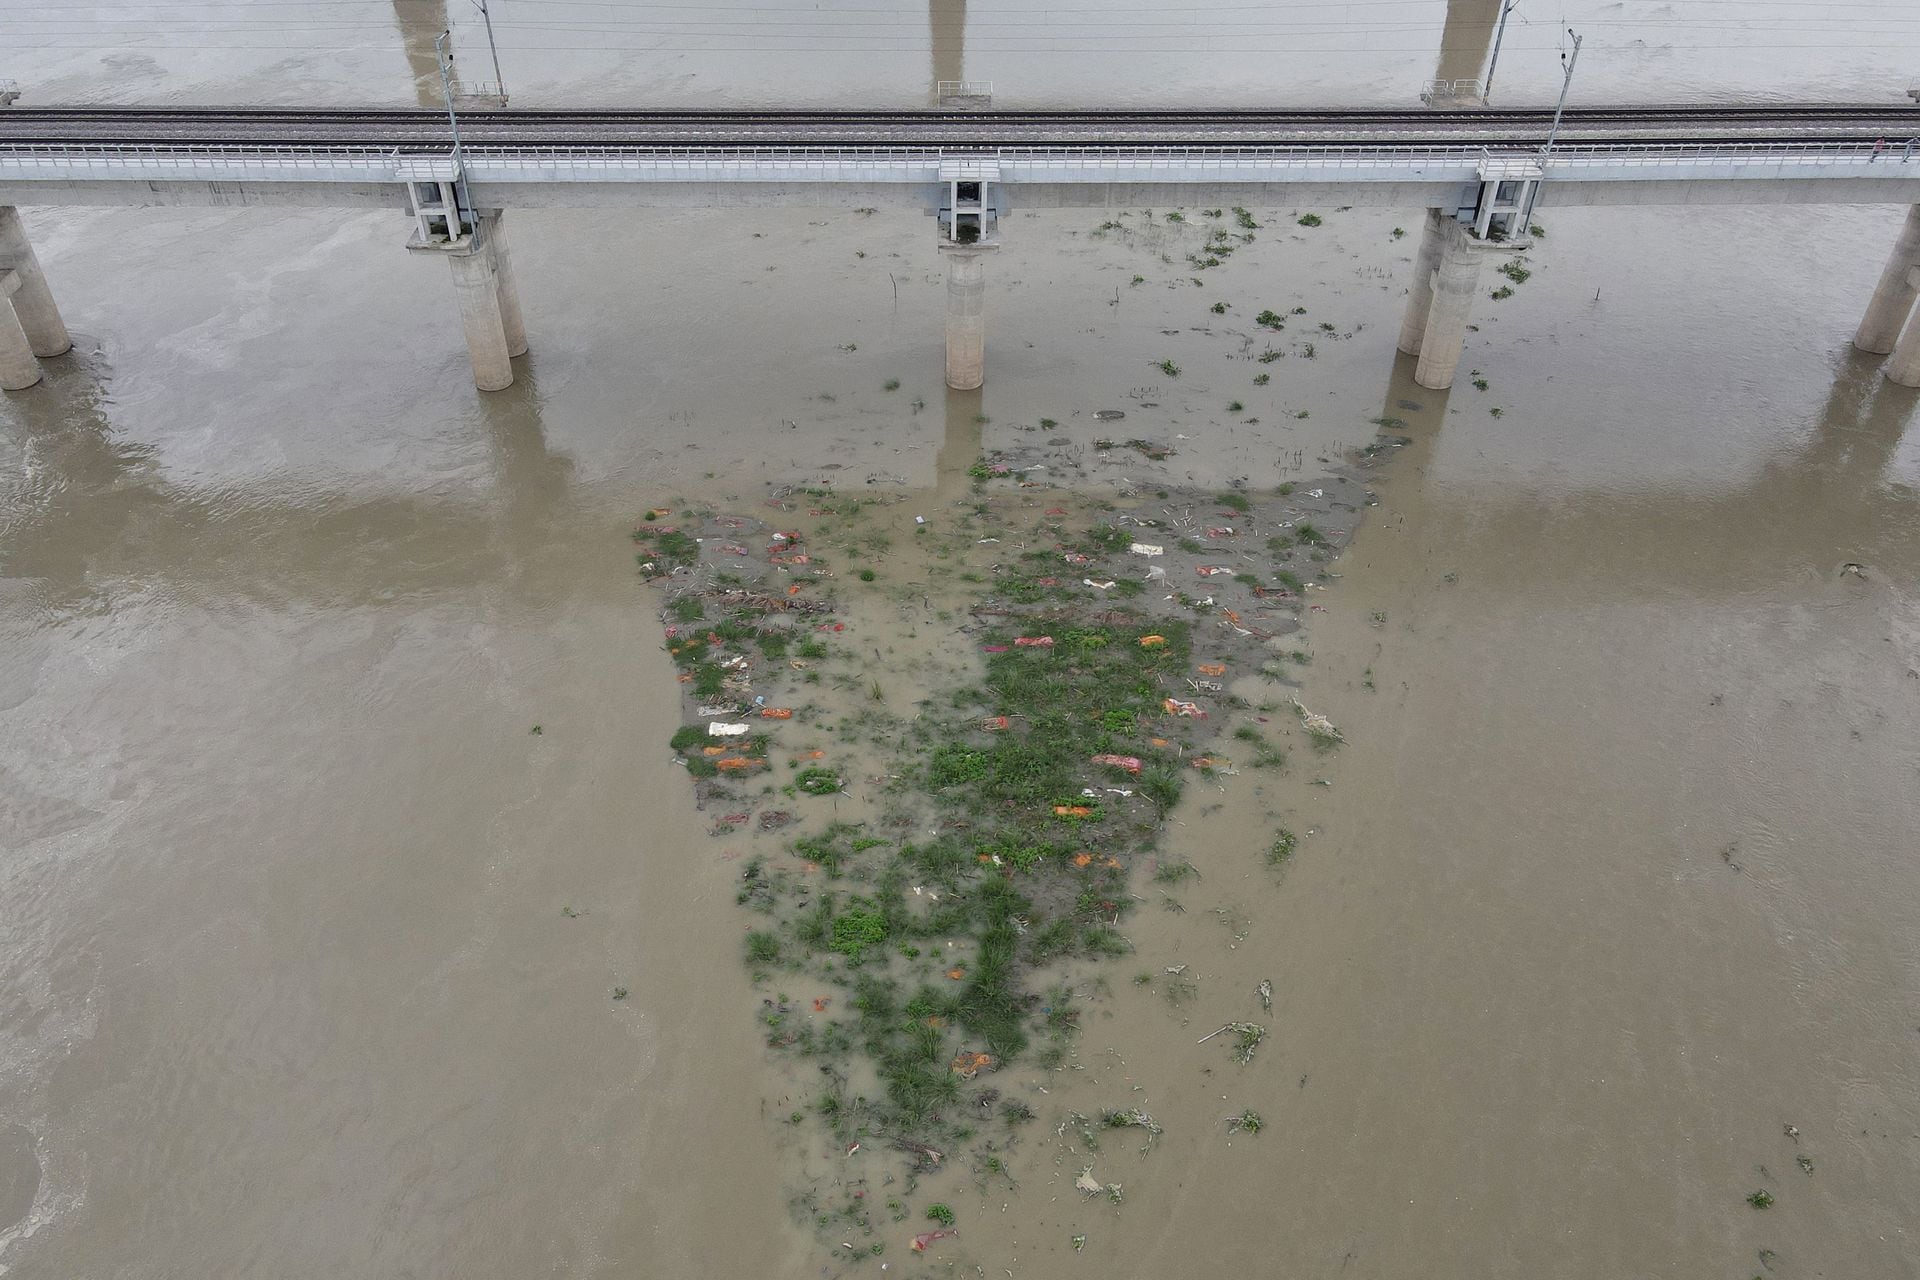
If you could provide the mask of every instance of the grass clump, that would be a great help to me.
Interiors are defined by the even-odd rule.
[[[858,965],[869,948],[878,948],[887,940],[889,930],[886,916],[870,904],[862,904],[832,919],[830,949],[848,957],[851,962]]]
[[[1135,1107],[1124,1110],[1104,1109],[1100,1117],[1102,1125],[1108,1129],[1139,1128],[1147,1135],[1142,1151],[1150,1150],[1165,1130],[1143,1108]]]
[[[1297,220],[1297,224],[1304,227],[1316,227],[1322,225],[1322,219],[1317,215],[1312,213],[1308,213],[1300,216]]]
[[[699,558],[699,544],[697,539],[675,528],[646,525],[633,531],[632,539],[640,549],[635,556],[643,572],[659,576],[690,567]]]
[[[810,767],[800,772],[796,777],[794,783],[798,790],[810,795],[821,796],[833,794],[839,791],[843,785],[841,777],[834,770],[822,767]]]
[[[1247,1022],[1234,1022],[1227,1028],[1232,1032],[1231,1053],[1235,1061],[1243,1065],[1251,1062],[1258,1048],[1269,1033],[1264,1026]]]

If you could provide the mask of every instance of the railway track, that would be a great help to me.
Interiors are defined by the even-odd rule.
[[[839,146],[1088,147],[1431,143],[1522,145],[1544,139],[1552,114],[1542,109],[1437,110],[1094,112],[913,112],[496,110],[461,112],[461,135],[469,145],[650,147],[750,145],[806,148]],[[0,145],[145,143],[322,146],[444,146],[450,138],[444,113],[431,110],[83,107],[31,109],[0,109]],[[1903,141],[1920,133],[1920,107],[1871,104],[1608,107],[1567,111],[1559,136],[1587,143],[1664,143]]]

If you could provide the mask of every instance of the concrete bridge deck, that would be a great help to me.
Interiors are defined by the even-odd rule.
[[[1239,111],[661,111],[484,110],[459,113],[464,141],[519,146],[679,146],[1126,147],[1182,145],[1407,144],[1530,146],[1544,141],[1554,114],[1543,109]],[[0,143],[88,143],[280,144],[324,147],[445,145],[450,140],[446,113],[429,110],[299,110],[240,108],[83,107],[30,109],[0,111]],[[1573,108],[1564,113],[1559,136],[1570,143],[1705,143],[1773,141],[1903,141],[1920,133],[1920,105],[1823,104],[1687,105]]]

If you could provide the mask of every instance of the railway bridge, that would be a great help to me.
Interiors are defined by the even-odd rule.
[[[20,206],[321,206],[392,209],[410,219],[409,250],[447,258],[477,387],[504,389],[528,344],[508,247],[506,213],[515,208],[797,205],[909,210],[933,215],[934,244],[947,266],[946,368],[948,384],[966,390],[984,380],[986,266],[1011,208],[1229,204],[1366,205],[1427,209],[1398,346],[1417,358],[1416,381],[1435,390],[1452,385],[1485,257],[1526,248],[1535,210],[1590,205],[1903,203],[1910,213],[1854,339],[1860,349],[1888,355],[1886,377],[1920,387],[1920,108],[1905,103],[1592,108],[1553,113],[1522,109],[1110,112],[485,111],[452,117],[435,111],[79,108],[0,111],[0,378],[0,388],[26,389],[71,342],[17,211]]]

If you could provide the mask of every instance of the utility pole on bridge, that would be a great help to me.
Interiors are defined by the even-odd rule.
[[[1536,181],[1529,195],[1525,214],[1521,221],[1521,234],[1525,235],[1531,224],[1531,214],[1536,201],[1540,184],[1544,181],[1546,165],[1553,149],[1582,43],[1583,37],[1568,28],[1567,33],[1572,39],[1573,46],[1571,56],[1563,52],[1562,58],[1564,65],[1562,89],[1547,139],[1541,154],[1541,178]]]
[[[498,91],[499,103],[504,106],[508,98],[491,21],[487,0],[474,0],[484,21],[496,77],[495,86]]]
[[[1482,101],[1490,103],[1492,86],[1503,39],[1507,19],[1520,0],[1505,0],[1500,14],[1482,93]]]

